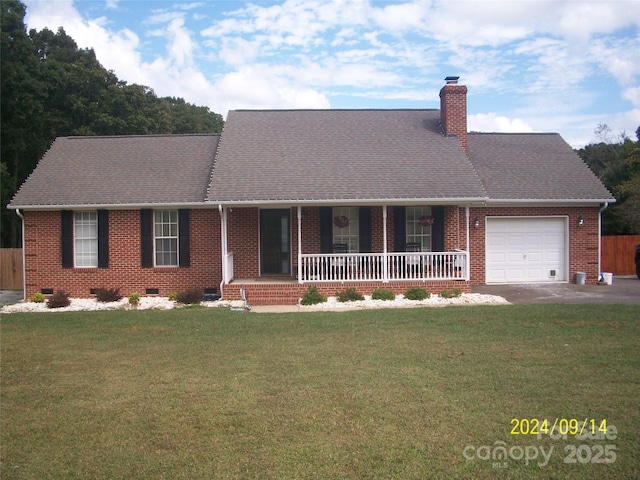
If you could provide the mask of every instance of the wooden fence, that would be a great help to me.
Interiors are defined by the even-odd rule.
[[[640,243],[640,235],[626,235],[622,236],[605,236],[601,237],[601,268],[603,272],[609,272],[615,275],[635,275],[636,271],[635,266],[635,253],[636,245]]]
[[[22,249],[16,248],[4,248],[0,250],[0,289],[5,290],[21,290],[23,287],[23,262]]]

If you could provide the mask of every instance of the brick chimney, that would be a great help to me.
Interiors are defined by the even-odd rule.
[[[458,81],[459,77],[445,77],[446,84],[440,91],[441,106],[440,110],[441,118],[441,126],[446,136],[456,136],[462,147],[466,155],[468,155],[467,132],[467,110],[466,101],[467,87],[463,85],[458,85]]]

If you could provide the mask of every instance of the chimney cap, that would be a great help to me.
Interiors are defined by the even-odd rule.
[[[458,76],[447,76],[445,79],[445,80],[447,84],[457,84],[460,77]]]

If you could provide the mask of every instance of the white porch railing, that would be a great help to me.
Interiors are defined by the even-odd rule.
[[[333,282],[370,281],[427,280],[468,280],[468,252],[462,251],[453,252],[421,252],[342,254],[302,254],[300,258],[302,263],[300,282]]]

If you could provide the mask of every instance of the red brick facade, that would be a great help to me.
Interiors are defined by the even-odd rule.
[[[463,85],[451,84],[447,84],[440,90],[441,106],[441,123],[444,130],[447,135],[456,135],[466,154],[468,154],[467,127],[467,102],[466,97],[467,91],[467,87]]]
[[[220,219],[217,210],[209,209],[191,210],[190,219],[190,233],[191,267],[141,268],[140,212],[136,210],[109,211],[109,268],[61,268],[61,212],[28,211],[24,213],[25,231],[24,248],[26,264],[26,295],[29,299],[34,293],[45,289],[66,291],[73,297],[88,297],[92,288],[119,288],[122,295],[138,292],[143,295],[150,289],[157,289],[159,295],[167,296],[174,291],[181,291],[191,288],[218,288],[221,280]]]
[[[221,280],[221,266],[220,217],[217,209],[193,209],[190,215],[191,249],[191,267],[141,268],[140,212],[136,210],[116,210],[109,213],[109,268],[61,268],[61,231],[60,212],[25,211],[26,298],[43,289],[65,290],[75,297],[88,297],[92,288],[120,288],[120,293],[126,295],[135,291],[144,295],[150,289],[157,289],[159,295],[168,296],[170,292],[196,288],[218,288]],[[471,207],[469,213],[469,233],[471,261],[471,281],[427,282],[404,282],[318,283],[318,288],[325,294],[330,295],[351,285],[365,295],[382,286],[403,294],[409,286],[420,286],[435,294],[449,287],[457,287],[468,293],[471,284],[485,284],[485,226],[487,217],[504,216],[560,216],[568,218],[569,241],[568,280],[573,282],[577,271],[585,271],[589,282],[596,282],[599,268],[599,213],[596,207]],[[260,276],[259,208],[233,208],[228,214],[228,248],[234,255],[234,279],[254,279]],[[296,303],[310,285],[293,283],[252,284],[248,289],[254,297],[254,304]],[[445,251],[466,250],[467,220],[465,207],[446,206],[444,210]],[[320,253],[320,208],[305,206],[302,210],[302,253]],[[372,251],[383,252],[383,207],[372,207]],[[296,276],[298,247],[297,208],[291,208],[292,278]],[[394,208],[387,208],[387,251],[394,251]],[[225,298],[239,298],[239,283],[225,286]],[[578,218],[584,218],[584,225],[578,226]],[[476,217],[480,227],[473,227]]]

